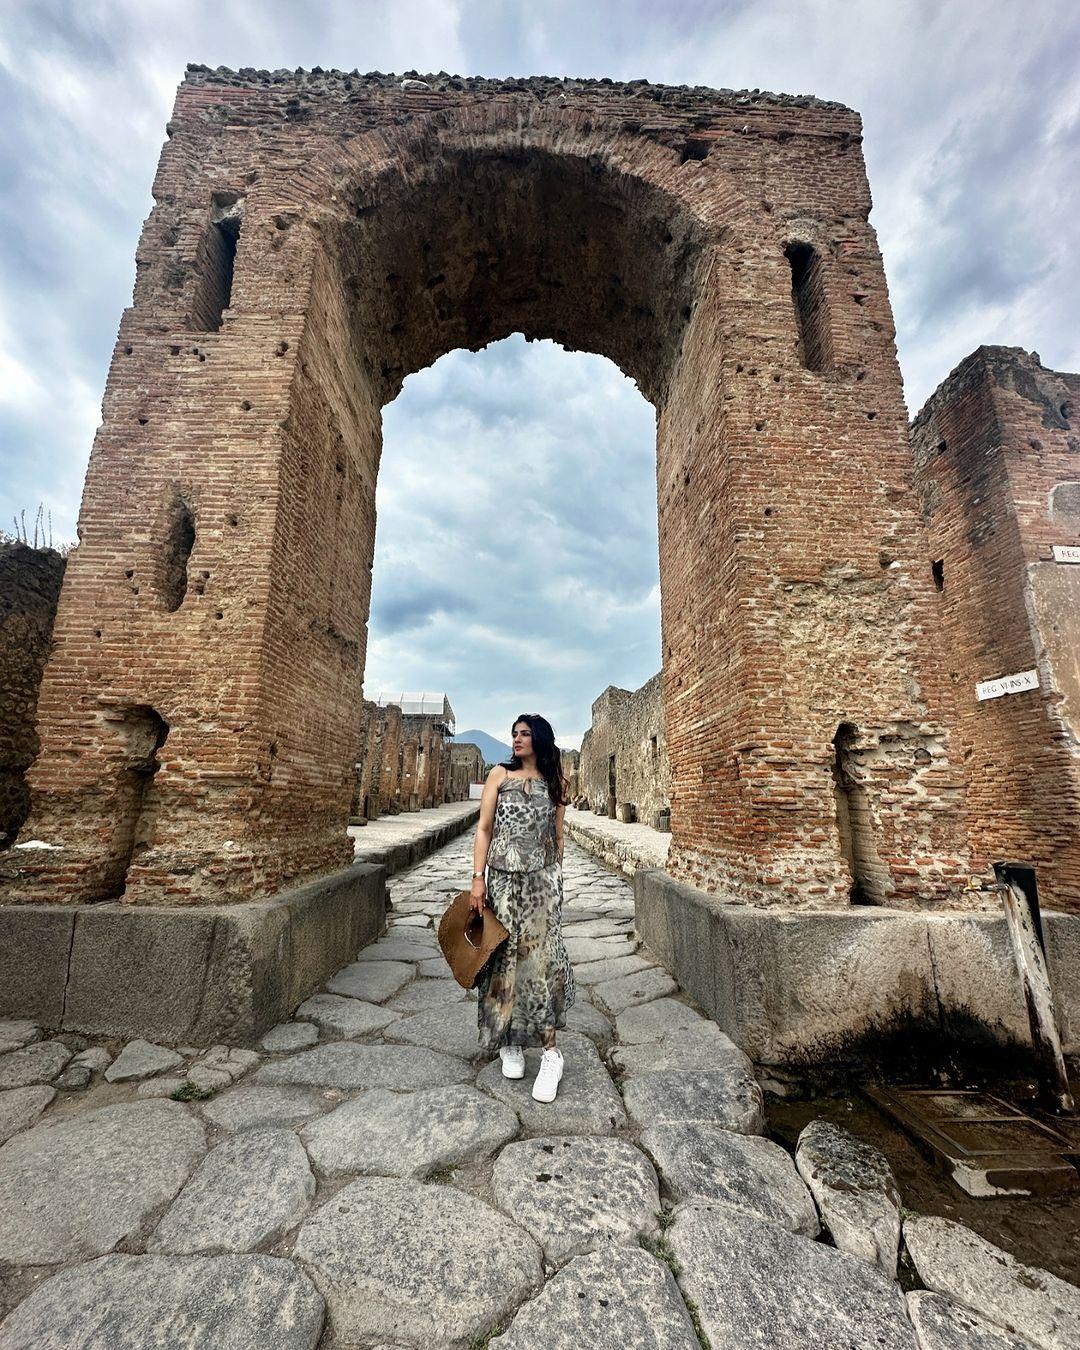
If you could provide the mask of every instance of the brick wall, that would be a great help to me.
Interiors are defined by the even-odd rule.
[[[0,850],[12,844],[30,809],[30,794],[24,777],[40,747],[35,727],[39,685],[49,651],[57,603],[65,568],[65,559],[53,549],[34,549],[20,542],[0,543]]]
[[[959,778],[946,733],[952,707],[932,635],[936,601],[915,497],[889,301],[874,233],[856,113],[816,99],[595,81],[430,79],[431,88],[405,91],[394,77],[191,70],[178,95],[138,253],[134,301],[122,318],[83,500],[80,546],[56,618],[56,651],[40,690],[42,752],[32,770],[34,838],[65,840],[63,854],[27,852],[8,900],[119,898],[134,904],[239,900],[345,864],[352,850],[344,829],[355,789],[382,408],[409,374],[458,346],[476,347],[516,331],[608,355],[656,406],[665,736],[671,765],[672,873],[705,888],[757,904],[846,905],[854,896],[913,906],[950,899],[968,868]]]
[[[1080,913],[1080,565],[1054,561],[1054,546],[1080,546],[1080,376],[1045,370],[1036,355],[1012,348],[982,347],[961,363],[940,386],[911,425],[917,483],[930,531],[926,570],[937,577],[939,624],[956,695],[956,734],[965,767],[969,832],[976,871],[998,859],[1035,863],[1043,903]],[[976,699],[975,684],[1032,669],[1037,670],[1040,688],[985,701]]]

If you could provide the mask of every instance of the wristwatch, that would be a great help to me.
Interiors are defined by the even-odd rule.
[[[473,878],[482,877],[484,876],[484,872],[482,871],[474,871],[472,874]]]

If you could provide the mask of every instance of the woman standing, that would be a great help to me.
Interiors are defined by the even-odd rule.
[[[525,1070],[523,1047],[536,1043],[543,1046],[540,1068],[531,1093],[536,1101],[554,1101],[563,1071],[563,1057],[556,1045],[556,1029],[565,1026],[565,1013],[575,1000],[575,982],[561,934],[563,821],[568,786],[561,769],[561,759],[549,721],[537,714],[519,716],[512,728],[512,755],[508,763],[494,766],[485,781],[474,848],[471,892],[473,909],[481,913],[486,900],[510,935],[490,961],[478,986],[478,1019],[481,1048],[500,1052],[504,1077],[523,1078]]]

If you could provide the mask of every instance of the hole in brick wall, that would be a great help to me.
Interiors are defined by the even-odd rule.
[[[227,517],[228,523],[231,527],[237,527],[239,523],[239,517],[236,515],[231,515]]]
[[[686,163],[690,161],[703,161],[709,153],[710,143],[707,139],[690,137],[685,141],[681,154],[680,163]]]
[[[1059,410],[1061,418],[1068,424],[1073,414],[1073,405],[1067,401],[1060,405]]]
[[[944,588],[944,563],[943,559],[932,561],[931,568],[933,581],[937,591],[941,592]]]
[[[100,639],[102,636],[102,629],[94,629],[94,635],[96,639]]]
[[[289,343],[286,341],[281,341],[276,348],[275,353],[278,357],[285,355],[289,349]]]
[[[150,706],[137,706],[128,710],[116,724],[119,743],[119,768],[114,810],[114,827],[103,869],[101,899],[118,899],[126,889],[128,872],[136,856],[148,847],[156,811],[152,787],[154,777],[161,767],[158,752],[164,744],[170,729],[162,717]]]
[[[199,274],[190,319],[190,327],[199,331],[218,331],[222,324],[224,312],[230,305],[240,224],[239,216],[231,216],[225,219],[211,222],[205,231],[197,256]]]
[[[947,443],[944,439],[939,441],[936,447],[936,453],[941,454],[945,453],[947,449]]]
[[[126,569],[124,574],[127,579],[132,579],[134,575],[134,569]]]
[[[784,251],[791,269],[792,297],[798,326],[802,363],[808,370],[821,373],[832,365],[831,345],[824,285],[824,269],[819,255],[812,245],[793,241]]]
[[[124,348],[124,354],[129,356],[133,354],[133,347],[130,345],[126,345]]]
[[[188,589],[188,563],[196,540],[195,519],[191,507],[182,497],[178,496],[173,501],[163,553],[160,592],[165,609],[173,613],[180,608]]]
[[[856,729],[851,723],[841,723],[834,738],[833,775],[837,822],[842,853],[851,874],[850,900],[852,904],[878,904],[884,901],[884,884],[886,873],[878,858],[869,796],[860,773],[860,756],[856,744]]]
[[[243,400],[240,405],[241,410],[245,411],[250,411],[252,408],[252,404],[247,400]]]
[[[223,611],[216,611],[215,616],[215,620],[223,620]]]
[[[765,517],[771,517],[773,513],[773,508],[769,507],[764,509],[764,513]]]
[[[871,421],[875,420],[877,415],[876,411],[868,411],[866,414],[867,420]]]

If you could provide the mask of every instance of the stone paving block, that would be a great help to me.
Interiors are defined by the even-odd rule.
[[[968,1309],[937,1294],[925,1291],[911,1291],[906,1296],[907,1307],[920,1350],[1031,1350],[1033,1343],[1008,1331]]]
[[[311,1275],[325,1299],[335,1344],[461,1350],[507,1317],[543,1280],[541,1249],[520,1227],[478,1198],[451,1187],[378,1177],[351,1182],[304,1222],[295,1241],[294,1256]]]
[[[264,1035],[260,1042],[260,1049],[266,1053],[291,1053],[308,1047],[318,1042],[318,1028],[311,1022],[290,1021],[278,1024]]]
[[[149,1253],[195,1254],[222,1250],[241,1253],[280,1237],[304,1217],[317,1188],[303,1146],[295,1134],[285,1129],[263,1128],[239,1132],[210,1151],[164,1215],[146,1245]]]
[[[583,997],[580,989],[574,1004],[566,1014],[566,1025],[567,1031],[584,1035],[599,1045],[605,1046],[611,1042],[614,1036],[614,1028],[610,1020]]]
[[[574,1257],[549,1281],[540,1294],[518,1312],[506,1333],[491,1340],[492,1350],[605,1350],[700,1350],[699,1343],[672,1274],[665,1265],[638,1247],[626,1246]]]
[[[412,1091],[471,1080],[476,1071],[461,1059],[410,1045],[359,1044],[344,1041],[325,1044],[283,1060],[264,1065],[258,1070],[254,1081],[260,1084],[317,1086],[356,1090],[384,1087],[399,1091]]]
[[[777,1222],[790,1231],[813,1239],[819,1235],[818,1214],[812,1197],[788,1153],[778,1145],[761,1137],[740,1135],[713,1125],[669,1123],[651,1126],[641,1134],[641,1147],[650,1155],[672,1199],[677,1203],[700,1200],[722,1202],[752,1216]]]
[[[674,998],[661,998],[652,1002],[629,1008],[616,1017],[616,1028],[618,1039],[625,1044],[646,1044],[656,1042],[666,1035],[695,1025],[699,1026],[708,1021],[701,1012]]]
[[[217,1090],[229,1086],[260,1063],[260,1056],[254,1051],[244,1048],[216,1045],[211,1047],[190,1066],[186,1073],[187,1080],[200,1088]]]
[[[183,1056],[171,1049],[138,1038],[127,1044],[105,1072],[105,1079],[110,1082],[118,1082],[144,1079],[183,1064]]]
[[[413,981],[402,988],[387,1002],[386,1007],[396,1012],[404,1014],[425,1011],[432,1008],[465,1001],[467,991],[453,979],[426,979],[420,978]]]
[[[32,1021],[23,1019],[0,1020],[0,1054],[20,1049],[42,1039],[42,1029]]]
[[[1042,1269],[1024,1264],[964,1226],[943,1218],[922,1215],[909,1218],[903,1224],[903,1239],[924,1286],[1021,1335],[1043,1350],[1073,1350],[1080,1345],[1080,1289]]]
[[[309,1278],[290,1261],[263,1255],[192,1257],[113,1255],[64,1270],[37,1287],[0,1327],[0,1350],[173,1350],[180,1347],[224,1350],[314,1350],[322,1330],[325,1304]]]
[[[108,1106],[52,1122],[46,1121],[12,1138],[0,1148],[0,1261],[15,1265],[50,1264],[103,1254],[137,1232],[152,1212],[177,1194],[206,1150],[204,1125],[184,1105],[158,1101]]]
[[[90,1084],[93,1074],[92,1070],[88,1064],[71,1063],[55,1081],[56,1089],[67,1092],[86,1089]]]
[[[715,1023],[700,1018],[684,1028],[669,1032],[657,1041],[615,1046],[611,1056],[612,1064],[628,1077],[661,1069],[700,1069],[705,1070],[738,1067],[751,1071],[752,1067],[748,1058]],[[629,1011],[623,1017],[656,1005],[644,1005]]]
[[[57,1078],[72,1057],[72,1051],[58,1041],[41,1041],[0,1056],[0,1090],[50,1083]]]
[[[824,1120],[813,1120],[800,1132],[794,1164],[810,1189],[837,1248],[879,1266],[887,1276],[895,1279],[901,1227],[901,1199],[889,1162],[879,1150],[839,1126]]]
[[[422,978],[453,980],[453,976],[444,957],[441,953],[437,956],[428,958],[420,962],[417,968],[418,975]]]
[[[581,964],[634,954],[637,947],[637,941],[627,935],[604,938],[578,938],[568,937],[564,939],[566,950],[572,963]]]
[[[631,1007],[651,1002],[659,998],[678,992],[678,986],[668,972],[659,967],[651,967],[632,974],[626,975],[594,985],[591,996],[598,1007],[614,1016]]]
[[[183,1077],[168,1075],[163,1075],[145,1080],[138,1085],[136,1090],[138,1098],[168,1098],[186,1086],[188,1080]]]
[[[300,1135],[314,1164],[325,1175],[361,1174],[424,1178],[434,1169],[483,1159],[518,1133],[519,1124],[515,1111],[469,1086],[452,1086],[402,1094],[377,1088],[341,1105],[309,1126]]]
[[[34,1124],[56,1096],[56,1088],[46,1085],[31,1085],[0,1092],[0,1144]]]
[[[537,1047],[526,1050],[526,1072],[523,1079],[514,1080],[503,1077],[498,1059],[483,1067],[477,1078],[477,1085],[516,1111],[526,1134],[603,1135],[626,1126],[626,1115],[622,1101],[592,1042],[585,1036],[563,1031],[557,1038],[564,1057],[564,1072],[555,1101],[550,1103],[535,1102],[530,1093],[538,1070],[541,1052]]]
[[[580,939],[624,936],[633,925],[629,920],[621,920],[613,916],[586,920],[576,919],[569,911],[564,913],[564,937],[568,939]]]
[[[89,1048],[75,1054],[72,1063],[77,1064],[87,1064],[93,1072],[104,1072],[113,1063],[113,1058],[105,1048],[99,1046]]]
[[[327,993],[314,995],[299,1006],[294,1015],[298,1021],[309,1021],[329,1033],[349,1037],[356,1037],[368,1035],[383,1028],[396,1021],[399,1015],[379,1005],[363,1001],[356,998]]]
[[[373,1003],[382,1003],[413,978],[415,967],[402,961],[377,960],[372,959],[362,962],[355,962],[343,968],[326,983],[327,992],[360,999]]]
[[[630,975],[654,967],[655,963],[637,953],[577,965],[574,970],[575,978],[579,985],[588,986],[612,980],[624,975]]]
[[[779,1225],[746,1216],[726,1205],[689,1204],[679,1209],[668,1237],[681,1268],[680,1286],[697,1305],[704,1330],[712,1346],[730,1350],[760,1350],[761,1346],[812,1347],[816,1350],[851,1350],[874,1346],[874,1350],[918,1350],[900,1289],[873,1266],[822,1244],[791,1233]]]
[[[477,1005],[475,1001],[469,1000],[443,1006],[402,1018],[386,1028],[384,1034],[387,1040],[408,1042],[469,1060],[490,1057],[490,1052],[481,1049],[479,1042]]]
[[[356,963],[363,964],[372,961],[387,961],[413,963],[426,959],[438,954],[439,948],[434,938],[429,939],[419,931],[415,934],[385,937],[365,948],[358,954]]]
[[[202,1114],[213,1124],[230,1132],[267,1127],[291,1127],[309,1120],[327,1109],[331,1105],[317,1090],[303,1087],[272,1087],[251,1083],[229,1089],[210,1100],[198,1104]]]
[[[541,1242],[547,1260],[558,1265],[573,1256],[612,1244],[636,1242],[638,1233],[655,1231],[660,1205],[657,1176],[646,1154],[623,1138],[544,1136],[508,1144],[496,1160],[492,1181],[496,1203]]]
[[[624,1107],[631,1120],[640,1128],[661,1123],[683,1121],[714,1124],[742,1134],[761,1134],[764,1122],[764,1106],[761,1091],[752,1073],[742,1068],[730,1068],[722,1070],[660,1070],[631,1078],[623,1086]]]

